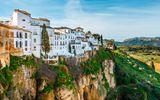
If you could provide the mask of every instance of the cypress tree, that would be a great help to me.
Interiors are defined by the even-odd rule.
[[[101,34],[101,44],[103,47],[103,36]]]
[[[155,70],[155,66],[153,61],[151,61],[151,66],[153,70]]]
[[[150,65],[153,70],[155,70],[155,66],[153,61],[154,59],[155,58],[151,58],[151,64]]]
[[[50,46],[48,33],[46,27],[45,23],[44,25],[43,23],[42,31],[41,35],[42,33],[42,42],[41,43],[42,49],[45,53],[45,58],[48,52],[49,54],[50,48]]]
[[[71,52],[71,44],[69,42],[68,46],[68,50],[70,54]]]
[[[76,57],[76,49],[74,47],[74,54]]]

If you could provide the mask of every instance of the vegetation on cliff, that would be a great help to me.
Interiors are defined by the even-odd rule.
[[[79,76],[83,75],[85,76],[90,75],[97,76],[101,70],[102,74],[102,78],[103,84],[108,93],[107,92],[107,96],[108,100],[116,100],[114,99],[123,100],[158,100],[160,97],[160,74],[156,73],[154,70],[144,63],[138,60],[131,57],[123,52],[119,50],[111,51],[103,48],[99,48],[101,49],[95,53],[97,54],[91,56],[90,59],[76,66],[70,66],[66,63],[61,63],[60,65],[54,66],[49,65],[42,62],[36,61],[37,59],[32,56],[19,57],[11,56],[11,63],[10,67],[6,67],[0,70],[0,83],[1,85],[6,87],[8,85],[12,84],[12,77],[13,77],[12,73],[17,70],[17,69],[23,65],[26,67],[30,68],[31,66],[36,68],[35,73],[32,78],[36,80],[37,82],[37,90],[38,96],[44,93],[48,93],[54,90],[66,88],[70,90],[75,89],[76,89],[76,83],[78,79],[76,75],[80,75]],[[105,60],[110,60],[114,61],[115,65],[115,67],[113,76],[115,77],[116,81],[116,87],[114,88],[109,88],[108,80],[106,78],[104,73],[104,69],[102,63]],[[41,90],[38,88],[42,86],[44,87]],[[42,82],[45,81],[45,84]]]
[[[119,51],[115,51],[114,54],[114,58],[116,65],[115,74],[117,87],[112,91],[108,94],[108,98],[112,100],[112,99],[114,100],[114,98],[113,97],[117,98],[120,100],[141,100],[158,100],[160,97],[160,74],[156,73],[153,69],[148,67],[148,65],[133,58]]]
[[[106,50],[103,48],[101,48],[98,52],[97,50],[97,54],[92,57],[86,62],[85,62],[82,64],[83,68],[83,73],[87,75],[92,74],[98,74],[99,70],[101,69],[102,63],[103,61],[109,59],[107,60],[111,60],[112,59],[112,55],[111,51],[107,50]]]
[[[30,66],[34,67],[33,66],[37,67],[37,65],[35,61],[34,56],[30,56],[20,57],[14,56],[10,56],[10,62],[11,60],[10,65],[11,66],[6,66],[6,67],[0,70],[0,83],[4,85],[8,85],[12,83],[12,79],[13,75],[12,77],[12,72],[17,70],[17,68],[23,65],[30,67]]]

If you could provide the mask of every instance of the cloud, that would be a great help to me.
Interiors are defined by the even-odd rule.
[[[108,24],[103,21],[106,19],[106,16],[110,16],[110,14],[105,14],[99,13],[89,14],[83,11],[80,3],[80,0],[69,0],[69,1],[66,5],[64,12],[65,14],[65,18],[63,20],[55,22],[58,24],[61,23],[65,25],[73,27],[80,26],[84,27],[86,29],[91,30],[95,32],[99,32],[96,30],[100,30],[98,31],[105,29],[107,25]],[[97,27],[98,26],[100,27]]]
[[[158,31],[160,34],[159,26],[160,14],[158,10],[159,7],[151,7],[139,9],[126,7],[122,7],[114,6],[109,8],[103,12],[97,12],[91,13],[83,11],[82,6],[80,0],[68,0],[68,2],[65,7],[64,11],[65,15],[65,18],[62,20],[56,20],[54,24],[58,26],[59,25],[64,25],[73,27],[80,26],[86,28],[84,29],[90,30],[97,33],[103,34],[105,38],[113,38],[118,40],[122,40],[126,38],[134,37],[139,36],[158,36]]]
[[[6,16],[11,15],[12,11],[16,8],[23,9],[29,11],[32,15],[34,17],[46,17],[50,19],[51,19],[51,23],[53,27],[62,26],[68,26],[73,28],[79,26],[83,27],[87,30],[89,30],[93,32],[103,34],[105,38],[113,38],[118,40],[122,40],[126,38],[141,36],[158,36],[160,32],[160,21],[159,23],[160,17],[160,13],[159,11],[160,7],[158,3],[156,4],[151,3],[153,4],[151,5],[148,1],[147,6],[143,6],[146,4],[140,4],[139,3],[140,7],[132,7],[130,2],[126,2],[128,6],[124,6],[117,1],[114,1],[115,5],[106,4],[106,0],[51,0],[37,0],[31,0],[33,1],[25,0],[0,0],[0,11],[4,13],[0,15],[5,16],[5,17],[0,18],[1,19],[6,19]],[[139,1],[140,0],[136,0],[138,4]]]

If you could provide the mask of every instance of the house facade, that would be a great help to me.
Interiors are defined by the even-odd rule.
[[[45,24],[46,25],[46,29],[48,33],[50,46],[51,48],[49,53],[48,54],[47,58],[42,58],[45,60],[53,61],[53,60],[57,61],[59,56],[63,56],[67,57],[74,56],[84,56],[85,52],[93,50],[94,46],[93,48],[94,45],[90,45],[93,44],[100,45],[95,38],[94,39],[91,33],[88,37],[88,35],[84,32],[83,28],[79,27],[78,27],[74,29],[66,27],[54,27],[56,28],[51,27],[50,22],[51,21],[46,18],[33,18],[29,12],[23,10],[15,9],[12,16],[10,23],[9,21],[8,23],[12,30],[14,36],[13,43],[15,48],[23,50],[22,51],[21,55],[32,55],[32,54],[38,58],[41,58],[44,53],[41,47],[41,41],[43,25]],[[87,39],[86,36],[86,34],[87,35]]]

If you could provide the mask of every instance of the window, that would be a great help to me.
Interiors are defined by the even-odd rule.
[[[27,38],[27,33],[25,33],[25,38]]]
[[[18,41],[16,41],[16,47],[18,47]]]
[[[34,46],[34,51],[36,51],[36,46]]]
[[[19,36],[17,31],[16,34],[17,39]]]
[[[60,41],[60,45],[62,45],[62,41]]]
[[[22,19],[22,21],[25,21],[25,19]]]
[[[20,34],[20,38],[22,38],[22,33],[20,32],[19,36]]]
[[[27,46],[27,41],[25,41],[25,46]]]
[[[25,48],[25,51],[27,51],[27,48]]]
[[[36,43],[36,39],[34,39],[34,43]]]
[[[34,32],[33,35],[37,35],[37,32]]]
[[[22,46],[22,42],[20,40],[19,46],[20,44],[20,49]]]

